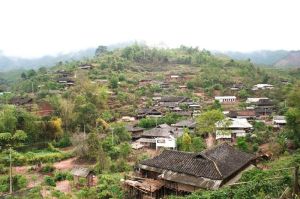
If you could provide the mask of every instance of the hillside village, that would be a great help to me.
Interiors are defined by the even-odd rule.
[[[127,47],[110,51],[104,46],[99,46],[93,58],[67,62],[61,62],[50,68],[41,68],[24,72],[15,80],[2,79],[0,86],[1,113],[0,120],[0,192],[4,198],[8,198],[11,190],[14,197],[33,198],[206,198],[287,198],[299,193],[298,182],[295,182],[294,170],[299,163],[299,113],[300,101],[299,72],[294,69],[283,71],[276,69],[262,69],[252,64],[250,60],[238,61],[222,56],[212,55],[209,51],[185,46],[174,49],[151,48],[144,45],[135,44]],[[10,191],[10,164],[12,164],[13,185]],[[242,195],[251,191],[251,196]]]

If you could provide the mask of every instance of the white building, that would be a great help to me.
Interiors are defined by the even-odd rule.
[[[273,89],[274,87],[274,86],[270,84],[257,84],[253,86],[252,90],[258,90]]]
[[[234,96],[215,96],[215,100],[217,100],[221,103],[235,103],[236,101],[236,97]]]
[[[172,136],[171,135],[167,138],[155,138],[156,144],[156,150],[160,148],[162,148],[175,149],[176,147],[176,139]]]
[[[222,121],[216,123],[216,127],[219,129],[216,132],[216,139],[219,140],[228,140],[234,141],[235,138],[240,137],[245,137],[247,134],[253,127],[245,118],[227,118]]]
[[[273,120],[272,122],[274,127],[278,127],[278,128],[283,126],[286,125],[287,122],[285,116],[275,116],[274,115]]]
[[[250,104],[253,103],[257,103],[261,100],[267,100],[270,98],[264,97],[260,98],[247,98],[246,103]]]

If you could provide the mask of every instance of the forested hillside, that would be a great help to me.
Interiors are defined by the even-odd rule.
[[[151,48],[145,45],[134,44],[123,48],[111,49],[105,46],[98,46],[93,57],[77,60],[59,62],[50,68],[42,67],[23,71],[10,76],[3,72],[0,84],[1,113],[0,118],[0,194],[7,196],[10,191],[10,182],[16,198],[40,198],[44,197],[67,198],[130,198],[131,191],[125,186],[128,179],[134,179],[136,183],[141,183],[145,176],[132,177],[139,171],[139,165],[143,160],[152,158],[171,147],[153,147],[153,143],[158,144],[160,139],[165,139],[161,134],[168,134],[166,139],[173,140],[176,146],[170,148],[182,152],[193,152],[197,154],[223,142],[216,137],[218,129],[216,124],[225,121],[232,112],[250,111],[255,112],[248,103],[248,98],[259,98],[271,100],[264,103],[271,107],[248,117],[250,127],[239,137],[230,138],[229,145],[254,157],[256,168],[243,174],[240,181],[246,183],[241,186],[234,184],[234,188],[220,187],[218,191],[207,190],[193,193],[171,189],[163,193],[162,189],[156,193],[172,198],[182,197],[197,198],[278,198],[288,187],[292,187],[293,174],[288,171],[279,173],[274,170],[299,165],[299,145],[300,94],[299,85],[300,71],[296,69],[290,70],[280,70],[259,68],[249,60],[237,60],[215,55],[206,50],[184,46],[172,49]],[[287,126],[274,126],[274,116],[286,116]],[[228,104],[214,99],[218,96],[233,96],[235,100]],[[152,195],[154,190],[145,189],[142,194]],[[193,121],[177,128],[178,122]],[[266,180],[275,177],[280,179],[274,183]],[[14,175],[10,181],[11,167]],[[263,90],[258,85],[266,86]],[[225,128],[231,125],[229,121]],[[200,159],[206,159],[205,154]],[[151,144],[144,144],[150,140]],[[89,174],[95,176],[90,179]],[[263,183],[259,179],[266,179]],[[292,193],[290,188],[287,194]]]

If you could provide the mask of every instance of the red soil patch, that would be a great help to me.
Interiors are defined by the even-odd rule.
[[[70,193],[72,190],[70,182],[67,180],[63,180],[65,181],[60,181],[56,183],[56,189],[62,192],[66,193]]]
[[[54,167],[58,170],[69,170],[74,168],[75,165],[76,167],[76,160],[77,158],[75,157],[73,158],[72,158],[65,160],[55,163],[54,162]]]

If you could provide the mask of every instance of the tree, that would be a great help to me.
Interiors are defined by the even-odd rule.
[[[99,137],[97,134],[97,133],[92,132],[88,134],[88,137],[86,141],[87,143],[88,154],[86,158],[91,161],[94,161],[98,159],[100,155],[99,151],[100,152],[103,151]]]
[[[237,140],[237,147],[241,150],[247,152],[249,147],[245,139],[246,138],[240,137],[238,137]]]
[[[222,110],[222,107],[220,102],[218,101],[220,100],[215,100],[211,107],[211,109],[220,110]]]
[[[299,147],[300,145],[300,87],[299,85],[295,85],[294,89],[291,91],[288,97],[288,105],[290,106],[286,114],[287,126],[287,127],[289,131],[289,137],[294,141],[296,146]]]
[[[100,47],[99,45],[95,52],[95,56],[100,56],[108,52],[108,50],[107,46],[100,45]]]
[[[119,81],[117,77],[113,76],[112,76],[110,80],[110,87],[114,89],[117,88],[118,88],[118,81]]]
[[[224,118],[224,117],[223,113],[219,110],[212,110],[203,113],[197,118],[196,123],[196,129],[197,133],[201,135],[209,133],[215,133],[216,129],[216,125],[215,125],[218,121],[222,121]]]
[[[129,155],[131,151],[131,145],[127,142],[125,142],[121,144],[120,147],[120,154],[123,158],[127,158]]]
[[[10,168],[10,193],[12,193],[12,183],[13,185],[12,178],[12,148],[22,145],[20,144],[25,141],[27,137],[26,133],[25,132],[21,130],[18,130],[12,133],[8,132],[4,133],[0,133],[0,149],[2,150],[7,149],[9,150]]]
[[[61,118],[55,117],[49,122],[51,122],[51,126],[53,131],[54,138],[57,138],[55,139],[62,137],[63,133],[62,125],[62,121]]]
[[[185,151],[190,151],[191,149],[192,140],[189,134],[189,130],[186,128],[185,127],[184,132],[182,136],[182,150]]]
[[[192,147],[191,147],[194,152],[199,152],[203,150],[204,148],[205,150],[205,143],[202,137],[195,137],[193,138],[192,139]]]
[[[59,101],[59,107],[60,115],[61,117],[66,131],[68,131],[68,127],[73,123],[75,115],[74,113],[75,105],[73,102],[74,101],[63,99],[61,98]]]

